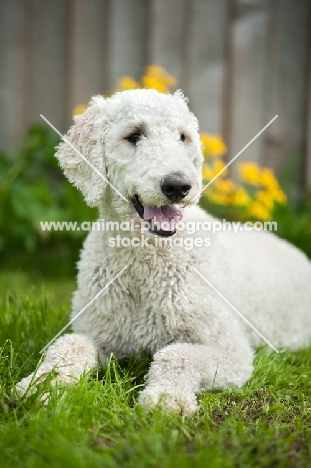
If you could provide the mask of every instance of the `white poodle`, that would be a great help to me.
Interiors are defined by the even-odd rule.
[[[265,342],[238,314],[237,310],[274,346],[295,349],[309,344],[311,336],[311,264],[303,253],[291,245],[266,232],[221,232],[214,234],[201,227],[215,220],[196,206],[202,186],[201,181],[202,155],[197,122],[181,92],[169,95],[145,89],[120,92],[106,99],[100,96],[94,97],[86,111],[75,119],[75,123],[68,133],[68,140],[60,144],[56,155],[66,176],[82,192],[89,206],[98,206],[101,223],[114,222],[114,230],[93,230],[86,238],[79,263],[78,288],[73,297],[73,333],[60,337],[49,349],[35,376],[42,380],[44,374],[56,368],[59,381],[69,383],[98,364],[98,357],[103,365],[112,353],[117,357],[134,355],[143,349],[152,352],[153,358],[145,388],[140,394],[139,401],[146,409],[162,403],[167,409],[189,415],[196,411],[196,393],[213,388],[218,389],[244,385],[251,376],[253,368],[253,348]],[[189,221],[200,221],[201,230],[189,233],[178,228],[182,220],[186,226]],[[18,388],[24,392],[33,379],[33,374],[20,382]]]

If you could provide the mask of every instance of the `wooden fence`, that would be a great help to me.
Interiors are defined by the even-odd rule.
[[[178,79],[179,85],[190,99],[190,106],[198,117],[202,131],[222,134],[229,147],[228,159],[232,157],[270,120],[278,113],[278,119],[241,155],[240,160],[253,160],[272,167],[280,174],[284,168],[291,168],[293,181],[311,187],[311,0],[0,0],[0,147],[11,150],[21,141],[29,124],[40,121],[39,114],[43,114],[62,132],[70,125],[72,108],[77,104],[86,103],[93,94],[109,92],[121,76],[128,75],[138,78],[147,64],[161,65]]]

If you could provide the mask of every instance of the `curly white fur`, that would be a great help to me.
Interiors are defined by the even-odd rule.
[[[67,383],[95,365],[97,352],[103,364],[112,353],[117,356],[131,356],[144,348],[155,355],[147,377],[147,385],[140,395],[140,404],[150,408],[161,402],[169,410],[192,414],[196,408],[196,394],[207,389],[244,385],[252,374],[253,348],[264,343],[197,274],[191,267],[195,266],[274,346],[296,349],[309,344],[311,336],[311,265],[306,256],[294,247],[271,234],[262,232],[217,233],[211,236],[211,247],[186,250],[181,246],[174,246],[169,249],[154,245],[154,234],[146,234],[150,242],[148,247],[109,247],[109,237],[119,235],[123,237],[139,236],[139,230],[129,232],[121,231],[115,232],[92,231],[86,238],[79,263],[78,288],[73,297],[73,318],[123,267],[129,266],[115,282],[73,322],[73,334],[59,338],[50,348],[37,373],[38,377],[56,367],[59,373],[58,379]],[[202,157],[197,122],[181,92],[169,96],[152,90],[134,90],[115,94],[112,98],[94,97],[86,111],[76,119],[67,136],[73,144],[129,201],[136,193],[145,204],[158,207],[168,203],[160,189],[161,178],[173,172],[181,172],[187,175],[193,186],[183,202],[184,220],[214,220],[191,202],[201,189],[201,173]],[[100,219],[123,222],[133,219],[138,227],[141,221],[131,201],[126,203],[67,143],[62,142],[56,155],[67,177],[83,193],[88,204],[99,207]],[[138,128],[144,133],[138,145],[133,145],[124,138]],[[23,379],[19,388],[26,389],[31,378]],[[193,237],[206,237],[206,232],[196,232]],[[179,138],[182,132],[186,137],[185,142]],[[183,231],[175,236],[187,236]]]

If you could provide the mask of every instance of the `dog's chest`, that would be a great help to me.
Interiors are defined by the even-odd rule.
[[[189,302],[192,296],[188,290],[186,274],[189,266],[186,262],[177,268],[173,262],[163,262],[161,257],[158,262],[147,261],[129,266],[121,277],[111,285],[98,305],[96,314],[98,315],[97,338],[101,337],[102,344],[117,355],[137,353],[140,349],[146,349],[153,352],[174,340],[183,328],[187,328],[185,310],[189,310]],[[106,273],[102,278],[100,282],[109,280]]]

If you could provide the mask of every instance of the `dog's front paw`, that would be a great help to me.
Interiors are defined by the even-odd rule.
[[[34,393],[36,389],[35,384],[39,382],[34,378],[34,372],[27,377],[23,378],[20,382],[17,383],[15,387],[16,391],[19,396],[22,396],[26,394],[29,396],[33,394]]]
[[[28,397],[32,396],[38,389],[38,385],[43,384],[47,378],[48,380],[49,374],[37,375],[34,372],[27,377],[23,378],[21,381],[16,384],[15,389],[16,392],[19,397],[25,396]],[[45,391],[40,397],[40,398],[45,404],[48,400],[50,395],[49,391]],[[56,380],[51,380],[48,385],[52,385]]]
[[[192,416],[196,412],[197,408],[197,404],[196,395],[188,391],[183,391],[179,389],[164,389],[159,387],[151,386],[147,386],[140,394],[139,399],[139,403],[146,409],[151,409],[157,406],[163,407],[165,409],[170,412],[177,412],[185,416]]]

